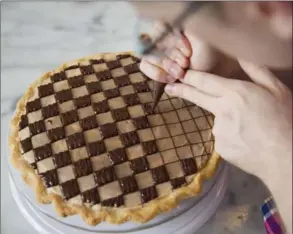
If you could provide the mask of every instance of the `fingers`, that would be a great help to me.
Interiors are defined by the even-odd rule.
[[[173,61],[177,63],[180,67],[186,69],[184,68],[188,68],[189,64],[189,59],[183,55],[183,54],[178,48],[174,48],[174,49],[167,51],[167,56]]]
[[[176,48],[178,48],[184,56],[190,58],[192,54],[192,48],[190,43],[188,39],[183,35],[181,35],[183,34],[179,32],[175,33],[177,34],[178,40],[177,38]]]
[[[215,114],[217,105],[217,100],[219,100],[215,97],[205,93],[191,86],[185,84],[175,83],[173,84],[167,84],[165,88],[165,92],[170,95],[182,98],[194,103],[199,106],[209,111],[214,114]]]
[[[189,57],[190,57],[192,53],[192,49],[191,45],[189,41],[179,30],[180,29],[174,29],[172,33],[171,33],[166,37],[163,40],[157,47],[161,50],[166,51],[172,51],[172,56],[176,56],[176,62],[173,58],[169,57],[172,59],[177,63],[184,68],[186,68],[189,64],[187,61]],[[154,38],[158,38],[169,26],[165,23],[162,21],[158,21],[153,24],[153,30],[152,34]]]
[[[177,79],[182,79],[185,73],[185,69],[188,68],[190,58],[187,56],[191,56],[192,53],[191,46],[187,38],[178,30],[174,30],[171,34],[164,39],[163,42],[156,46],[158,49],[166,52],[166,56],[162,57],[147,56],[143,57],[142,61],[140,65],[141,70],[149,77],[160,82],[167,83],[173,82]],[[153,26],[153,37],[159,37],[164,30],[168,27],[164,22],[158,20]]]
[[[163,51],[167,48],[173,47],[175,44],[175,39],[176,39],[172,33],[168,35],[161,41],[156,45],[158,49]],[[160,37],[160,36],[167,28],[167,26],[165,22],[161,21],[158,21],[153,24],[152,32],[152,36],[154,40],[155,40]]]
[[[159,50],[163,50],[166,52],[166,56],[162,57],[148,56],[144,56],[141,63],[140,67],[142,71],[148,76],[153,79],[164,83],[168,83],[173,82],[177,79],[182,79],[185,73],[185,69],[189,66],[189,58],[185,55],[191,55],[191,47],[188,41],[178,30],[174,30],[174,32],[162,42],[162,44],[158,45]],[[157,22],[153,27],[153,35],[157,37],[165,30],[167,26],[162,22]]]
[[[219,76],[203,72],[194,71],[192,70],[188,70],[185,74],[184,78],[181,81],[181,82],[189,85],[194,87],[203,92],[207,93],[207,94],[220,97],[225,95],[228,91],[235,90],[239,81],[231,79],[224,78]]]
[[[146,75],[155,80],[166,83],[173,82],[177,79],[178,79],[182,78],[185,72],[180,66],[169,58],[167,57],[159,58],[155,56],[145,56],[142,61],[140,67],[140,68]]]
[[[143,59],[140,64],[140,68],[143,73],[149,77],[157,81],[164,83],[171,83],[175,81],[175,78],[170,76],[165,70],[149,62],[145,59]]]
[[[278,87],[282,87],[284,86],[273,73],[269,71],[266,67],[262,67],[246,61],[242,60],[238,60],[241,67],[245,72],[251,79],[251,80],[265,88],[272,92],[276,92]]]
[[[167,48],[176,48],[186,57],[190,57],[192,53],[192,49],[191,45],[189,41],[178,29],[174,29],[172,33],[171,33],[160,42],[157,46],[157,48],[161,50],[165,50]],[[168,26],[165,22],[161,21],[158,21],[153,24],[152,35],[154,39],[159,37],[167,28]]]

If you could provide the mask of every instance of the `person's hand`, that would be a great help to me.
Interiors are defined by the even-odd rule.
[[[182,34],[179,30],[176,29],[160,43],[156,46],[159,50],[164,52],[165,56],[156,57],[156,56],[150,55],[143,57],[140,67],[143,72],[152,79],[165,83],[170,83],[183,77],[187,68],[199,71],[211,72],[214,69],[223,71],[228,69],[223,67],[220,63],[227,65],[227,58],[222,54],[203,42],[194,35],[186,31]],[[153,27],[153,31],[151,36],[154,40],[167,28],[163,22],[156,22]]]
[[[172,47],[172,35],[158,48],[168,50],[167,56],[163,58],[149,57],[142,59],[141,70],[152,79],[162,82],[169,83],[164,90],[170,95],[186,99],[211,112],[215,115],[215,121],[213,132],[215,139],[215,150],[225,159],[236,166],[258,177],[268,186],[274,197],[288,233],[292,233],[292,212],[288,207],[292,207],[292,92],[274,76],[270,71],[263,67],[259,67],[247,62],[241,61],[240,65],[253,82],[237,80],[247,78],[241,74],[235,79],[228,78],[231,74],[231,70],[238,69],[233,62],[227,66],[227,59],[198,40],[199,44],[193,43],[187,33],[183,37],[181,33],[178,41],[178,32],[176,32],[177,37],[176,46]],[[182,83],[172,83],[176,79],[180,79]],[[169,52],[168,48],[173,48],[174,52]],[[170,71],[175,67],[177,72]],[[222,76],[214,75],[210,73],[218,74]]]
[[[215,138],[215,149],[223,158],[242,169],[263,179],[268,177],[269,174],[274,175],[286,167],[291,166],[292,158],[292,96],[291,91],[274,76],[270,71],[263,67],[259,67],[248,62],[240,61],[240,65],[247,74],[254,82],[242,81],[225,78],[207,73],[188,70],[180,83],[168,84],[165,90],[167,94],[188,100],[211,112],[215,115],[215,121],[213,129],[213,133]]]
[[[244,170],[260,178],[268,187],[273,195],[288,233],[292,233],[292,122],[292,93],[284,84],[267,69],[263,67],[259,67],[248,62],[240,61],[240,65],[253,82],[230,79],[202,72],[198,72],[191,70],[187,71],[181,83],[167,84],[165,91],[170,95],[186,99],[211,112],[215,115],[215,121],[213,129],[213,133],[215,138],[215,151],[219,153],[224,159]]]

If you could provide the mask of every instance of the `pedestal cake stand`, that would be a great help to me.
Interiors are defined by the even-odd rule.
[[[215,213],[225,194],[227,186],[227,181],[229,168],[227,164],[222,162],[213,178],[206,182],[200,196],[183,201],[177,208],[170,212],[161,214],[146,224],[138,224],[130,222],[119,225],[113,225],[106,223],[102,223],[96,226],[89,226],[78,216],[74,216],[63,218],[56,216],[53,205],[45,205],[37,203],[35,199],[34,192],[22,181],[18,172],[9,165],[9,178],[12,194],[15,201],[21,212],[29,223],[40,233],[49,234],[65,234],[69,233],[76,234],[82,234],[97,233],[102,234],[113,233],[121,233],[146,234],[151,232],[155,234],[160,233],[166,233],[187,234],[194,233]]]

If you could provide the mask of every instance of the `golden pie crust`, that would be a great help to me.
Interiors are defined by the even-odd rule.
[[[154,199],[144,204],[133,207],[112,207],[98,206],[94,207],[84,204],[76,204],[70,203],[57,194],[49,192],[44,185],[42,180],[39,175],[35,173],[34,169],[30,167],[28,162],[22,158],[20,142],[18,135],[19,131],[18,127],[21,120],[21,116],[26,113],[26,103],[34,97],[38,86],[50,78],[50,76],[59,72],[73,65],[78,64],[94,59],[115,60],[117,55],[126,54],[135,55],[129,51],[123,53],[110,53],[100,54],[79,59],[69,63],[65,63],[55,70],[51,72],[46,73],[29,87],[24,95],[20,100],[17,105],[16,111],[11,123],[11,134],[9,138],[9,143],[11,151],[11,162],[20,172],[24,181],[35,191],[37,201],[44,204],[53,203],[56,210],[59,215],[64,217],[76,214],[78,214],[90,225],[96,225],[101,222],[106,221],[115,224],[120,224],[127,221],[133,221],[141,223],[147,222],[162,212],[170,211],[178,205],[181,200],[200,194],[204,181],[212,177],[216,170],[220,161],[220,157],[214,150],[205,166],[196,173],[188,184],[174,190],[168,194]]]

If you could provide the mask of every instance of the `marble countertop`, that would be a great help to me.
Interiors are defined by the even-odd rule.
[[[116,3],[80,2],[46,2],[40,3],[36,2],[18,3],[2,2],[1,11],[1,114],[1,203],[2,220],[1,233],[5,234],[22,233],[28,233],[32,234],[36,232],[26,221],[19,212],[11,196],[8,182],[7,161],[7,146],[8,125],[17,101],[24,92],[28,85],[45,72],[53,69],[64,62],[88,55],[101,52],[131,50],[136,49],[137,23],[135,12],[129,3],[123,2]],[[263,184],[255,178],[237,169],[232,167],[227,193],[218,211],[201,229],[198,233],[203,234],[239,234],[243,233],[256,234],[265,233],[259,207],[263,200],[269,195]]]

